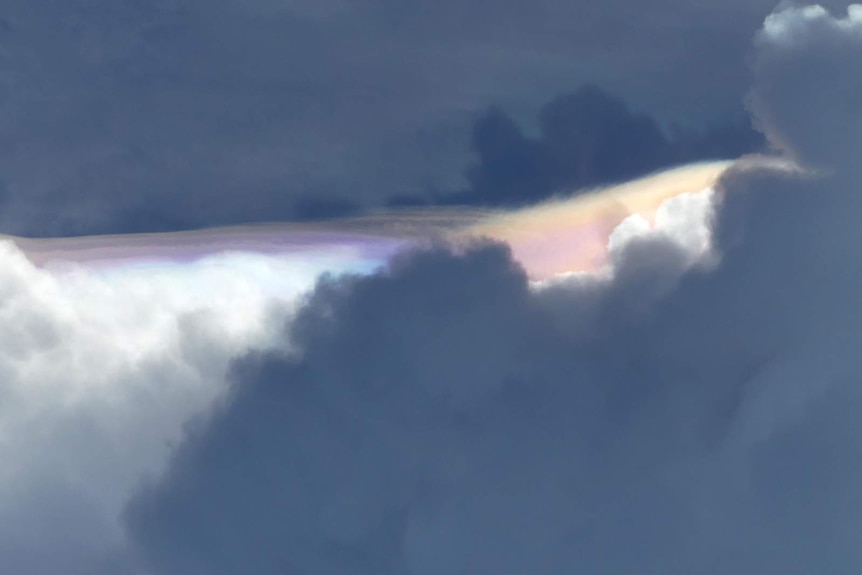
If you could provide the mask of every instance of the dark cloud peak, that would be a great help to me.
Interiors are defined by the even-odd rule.
[[[477,161],[466,173],[470,189],[440,196],[435,200],[444,203],[508,206],[529,204],[553,195],[626,180],[671,166],[701,160],[734,158],[763,149],[763,138],[744,120],[719,124],[696,130],[673,127],[664,131],[656,119],[646,114],[634,112],[621,99],[594,85],[587,85],[574,92],[557,96],[541,108],[539,115],[539,135],[535,138],[528,137],[511,117],[497,108],[491,108],[474,123],[471,145]]]
[[[623,102],[595,86],[587,86],[572,94],[558,97],[543,107],[540,113],[540,122],[543,139],[555,178],[555,187],[559,188],[577,182],[589,185],[611,179],[624,179],[636,174],[655,169],[673,161],[669,147],[655,120],[645,115],[632,113]]]
[[[516,201],[524,194],[524,190],[541,190],[550,188],[550,180],[544,162],[543,151],[540,144],[527,138],[512,118],[497,108],[492,108],[475,122],[472,137],[472,146],[479,162],[467,172],[467,177],[476,195],[486,194],[490,191],[496,195],[501,203]],[[452,201],[464,200],[469,203],[470,191],[455,196]]]

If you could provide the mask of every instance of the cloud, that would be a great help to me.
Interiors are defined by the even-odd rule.
[[[685,224],[648,230],[631,219],[618,231],[612,279],[576,275],[543,287],[531,286],[504,246],[489,244],[462,251],[437,248],[404,255],[380,275],[322,280],[288,329],[296,353],[253,352],[234,365],[235,385],[221,411],[192,430],[161,481],[149,483],[128,509],[128,527],[146,565],[154,574],[315,573],[319,574],[560,573],[849,573],[862,566],[858,535],[862,518],[859,409],[862,405],[857,347],[862,331],[857,301],[862,279],[853,263],[858,257],[858,123],[836,124],[856,87],[843,66],[821,66],[826,62],[860,63],[862,34],[854,22],[858,7],[845,19],[818,10],[789,8],[773,15],[757,39],[752,106],[761,125],[788,156],[825,171],[811,173],[779,161],[741,161],[724,176],[713,227],[719,265],[692,265],[693,229]],[[804,90],[781,90],[805,79],[812,80]]]
[[[501,246],[487,246],[453,257],[446,249],[423,252],[394,263],[389,274],[323,283],[291,329],[291,338],[304,354],[298,361],[275,354],[250,357],[237,367],[238,387],[228,409],[178,453],[166,482],[138,500],[129,514],[132,527],[155,573],[313,572],[320,573],[455,572],[459,570],[517,572],[527,568],[548,572],[541,564],[562,551],[557,533],[565,523],[553,510],[586,504],[575,487],[588,436],[608,434],[594,410],[605,393],[589,384],[596,368],[586,353],[555,333],[557,324],[531,295],[526,278]]]

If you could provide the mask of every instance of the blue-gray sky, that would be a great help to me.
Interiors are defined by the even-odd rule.
[[[89,0],[33,2],[9,0],[0,13],[0,176],[3,191],[0,230],[40,235],[136,231],[336,214],[407,197],[424,201],[454,196],[470,188],[469,171],[479,154],[470,141],[475,125],[493,106],[507,114],[531,138],[539,128],[543,106],[591,84],[665,128],[672,123],[703,131],[733,123],[746,129],[742,100],[751,80],[747,60],[754,32],[774,6],[772,0],[751,0],[714,3],[667,0],[646,7],[627,0],[603,2],[544,0],[538,2],[469,0],[454,2],[164,0],[152,2]],[[736,152],[751,144],[743,133],[740,143],[717,152]]]

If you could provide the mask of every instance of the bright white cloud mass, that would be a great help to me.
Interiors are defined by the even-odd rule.
[[[838,18],[819,8],[787,8],[770,15],[755,41],[750,110],[782,158],[746,158],[726,167],[715,186],[630,212],[593,211],[584,242],[603,234],[607,250],[577,273],[535,278],[530,266],[546,252],[526,249],[513,229],[493,236],[511,243],[453,241],[423,244],[387,258],[401,245],[391,230],[373,237],[353,223],[351,241],[319,242],[317,251],[231,251],[187,259],[116,258],[60,263],[37,258],[35,244],[0,242],[0,572],[20,574],[218,575],[663,574],[847,574],[862,570],[862,353],[860,192],[862,129],[862,5]]]

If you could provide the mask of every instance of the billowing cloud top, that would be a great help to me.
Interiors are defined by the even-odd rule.
[[[180,258],[170,236],[152,237],[107,258],[95,239],[67,245],[6,240],[0,250],[2,295],[0,441],[0,571],[25,574],[232,575],[243,573],[384,574],[737,573],[847,574],[862,567],[860,480],[860,342],[859,201],[862,89],[846,72],[862,62],[861,7],[838,19],[819,9],[788,8],[771,16],[756,40],[751,110],[785,157],[696,167],[657,177],[659,192],[642,195],[625,186],[579,203],[556,202],[515,214],[472,214],[458,222],[370,234],[368,228],[313,230],[313,251],[295,228],[283,239],[245,229],[231,241],[255,250],[229,250],[207,235]],[[573,264],[569,256],[609,216],[601,266]],[[545,267],[549,243],[564,255]],[[141,259],[140,245],[168,250]],[[461,230],[493,239],[464,241]],[[696,192],[665,199],[666,190]],[[444,238],[428,229],[460,232]]]

